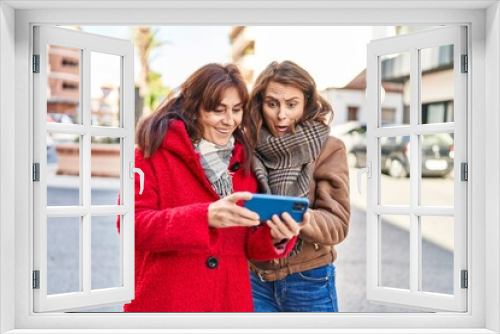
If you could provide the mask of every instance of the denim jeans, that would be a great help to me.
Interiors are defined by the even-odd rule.
[[[251,272],[251,276],[252,292],[255,312],[338,312],[337,297],[335,279],[335,267],[332,263],[328,265],[297,273],[289,275],[284,279],[272,282],[262,282],[258,276]]]

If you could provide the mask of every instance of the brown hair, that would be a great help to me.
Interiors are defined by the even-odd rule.
[[[275,61],[268,65],[258,77],[250,95],[249,108],[248,106],[251,121],[250,130],[255,142],[252,142],[252,148],[259,142],[260,136],[260,131],[263,124],[263,116],[262,118],[264,94],[270,82],[274,82],[295,87],[299,89],[303,92],[305,101],[304,111],[303,115],[298,124],[302,125],[305,120],[316,120],[329,123],[333,120],[333,110],[331,106],[317,91],[315,82],[309,73],[298,65],[290,61],[277,62]]]
[[[237,91],[244,107],[244,113],[242,123],[234,132],[235,139],[245,147],[246,160],[245,167],[249,170],[251,158],[251,149],[247,139],[244,134],[249,125],[249,118],[246,107],[248,103],[248,93],[244,79],[237,67],[233,64],[223,65],[212,63],[203,66],[188,77],[186,81],[170,94],[152,114],[142,117],[138,123],[136,133],[136,141],[139,147],[144,153],[145,158],[150,158],[160,146],[167,131],[169,121],[175,119],[183,121],[191,141],[195,143],[202,138],[203,128],[197,120],[202,108],[209,112],[214,110],[221,102],[227,90],[234,87]]]

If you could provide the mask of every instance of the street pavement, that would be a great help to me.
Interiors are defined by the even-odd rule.
[[[79,291],[79,223],[78,218],[63,218],[49,218],[47,235],[48,239],[48,295],[52,294]],[[92,289],[100,289],[120,286],[120,241],[116,226],[116,216],[91,216],[91,285]],[[65,205],[72,204],[79,194],[78,188],[70,187],[71,182],[63,187],[48,187],[48,205]],[[93,189],[91,193],[92,202],[99,203],[112,201],[116,203],[117,193],[113,185],[112,190]],[[122,312],[122,306],[118,305],[89,310],[85,312]]]
[[[349,233],[345,241],[336,247],[338,254],[336,264],[336,278],[339,308],[340,312],[420,312],[415,310],[377,304],[369,302],[366,297],[367,263],[366,238],[366,213],[353,206]],[[409,232],[383,220],[382,226],[383,246],[381,251],[382,257],[382,275],[381,279],[384,286],[409,289]],[[452,293],[453,279],[452,275],[453,265],[453,253],[431,242],[423,241],[423,257],[433,261],[425,263],[425,271],[422,276],[423,280],[423,288],[427,291],[447,293]]]
[[[454,206],[454,197],[453,178],[448,177],[443,178],[423,178],[421,185],[421,201],[422,205],[431,206]],[[454,247],[453,217],[424,217],[421,233],[425,239],[434,243],[453,252]],[[410,178],[395,179],[386,175],[381,175],[380,189],[381,193],[381,205],[409,205],[410,201]],[[365,173],[361,179],[361,195],[358,191],[357,180],[357,173],[360,169],[350,168],[350,175],[351,204],[361,210],[366,211],[367,181]],[[386,215],[382,217],[389,223],[408,231],[409,229],[409,217],[400,215]]]
[[[363,205],[363,196],[367,195],[357,196],[357,189],[354,182],[357,170],[353,169],[351,173],[351,197],[352,211],[349,234],[343,243],[337,246],[338,255],[336,277],[339,307],[341,312],[420,312],[415,310],[382,305],[369,302],[366,297],[366,215]],[[48,278],[49,294],[78,291],[79,251],[78,235],[79,231],[78,219],[68,224],[70,218],[50,218],[48,226]],[[118,286],[120,281],[120,246],[118,234],[115,227],[115,217],[92,217],[92,288],[97,289]],[[382,233],[383,247],[381,251],[382,261],[382,272],[381,279],[384,286],[400,288],[409,288],[409,232],[396,222],[383,220],[381,229]],[[453,255],[445,239],[434,236],[423,240],[422,244],[423,264],[424,268],[422,278],[424,291],[452,293]],[[48,175],[48,205],[67,205],[73,202],[79,197],[78,178]],[[117,198],[118,179],[96,180],[91,193],[93,203],[109,203]],[[91,309],[85,312],[122,312],[122,305]],[[429,234],[442,234],[439,230]]]

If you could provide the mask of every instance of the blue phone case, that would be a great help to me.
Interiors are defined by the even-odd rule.
[[[243,206],[259,214],[261,220],[269,220],[275,214],[281,217],[281,213],[287,212],[291,215],[293,219],[299,222],[303,222],[303,215],[309,207],[309,201],[307,198],[263,194],[253,194],[252,199],[244,202]]]

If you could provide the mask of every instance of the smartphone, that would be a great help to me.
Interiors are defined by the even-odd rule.
[[[303,222],[303,216],[309,207],[309,199],[300,197],[285,196],[262,194],[253,194],[251,199],[244,202],[243,206],[246,208],[259,214],[261,220],[265,221],[270,219],[275,213],[281,218],[281,213],[287,212],[291,215],[293,219],[299,222]]]

